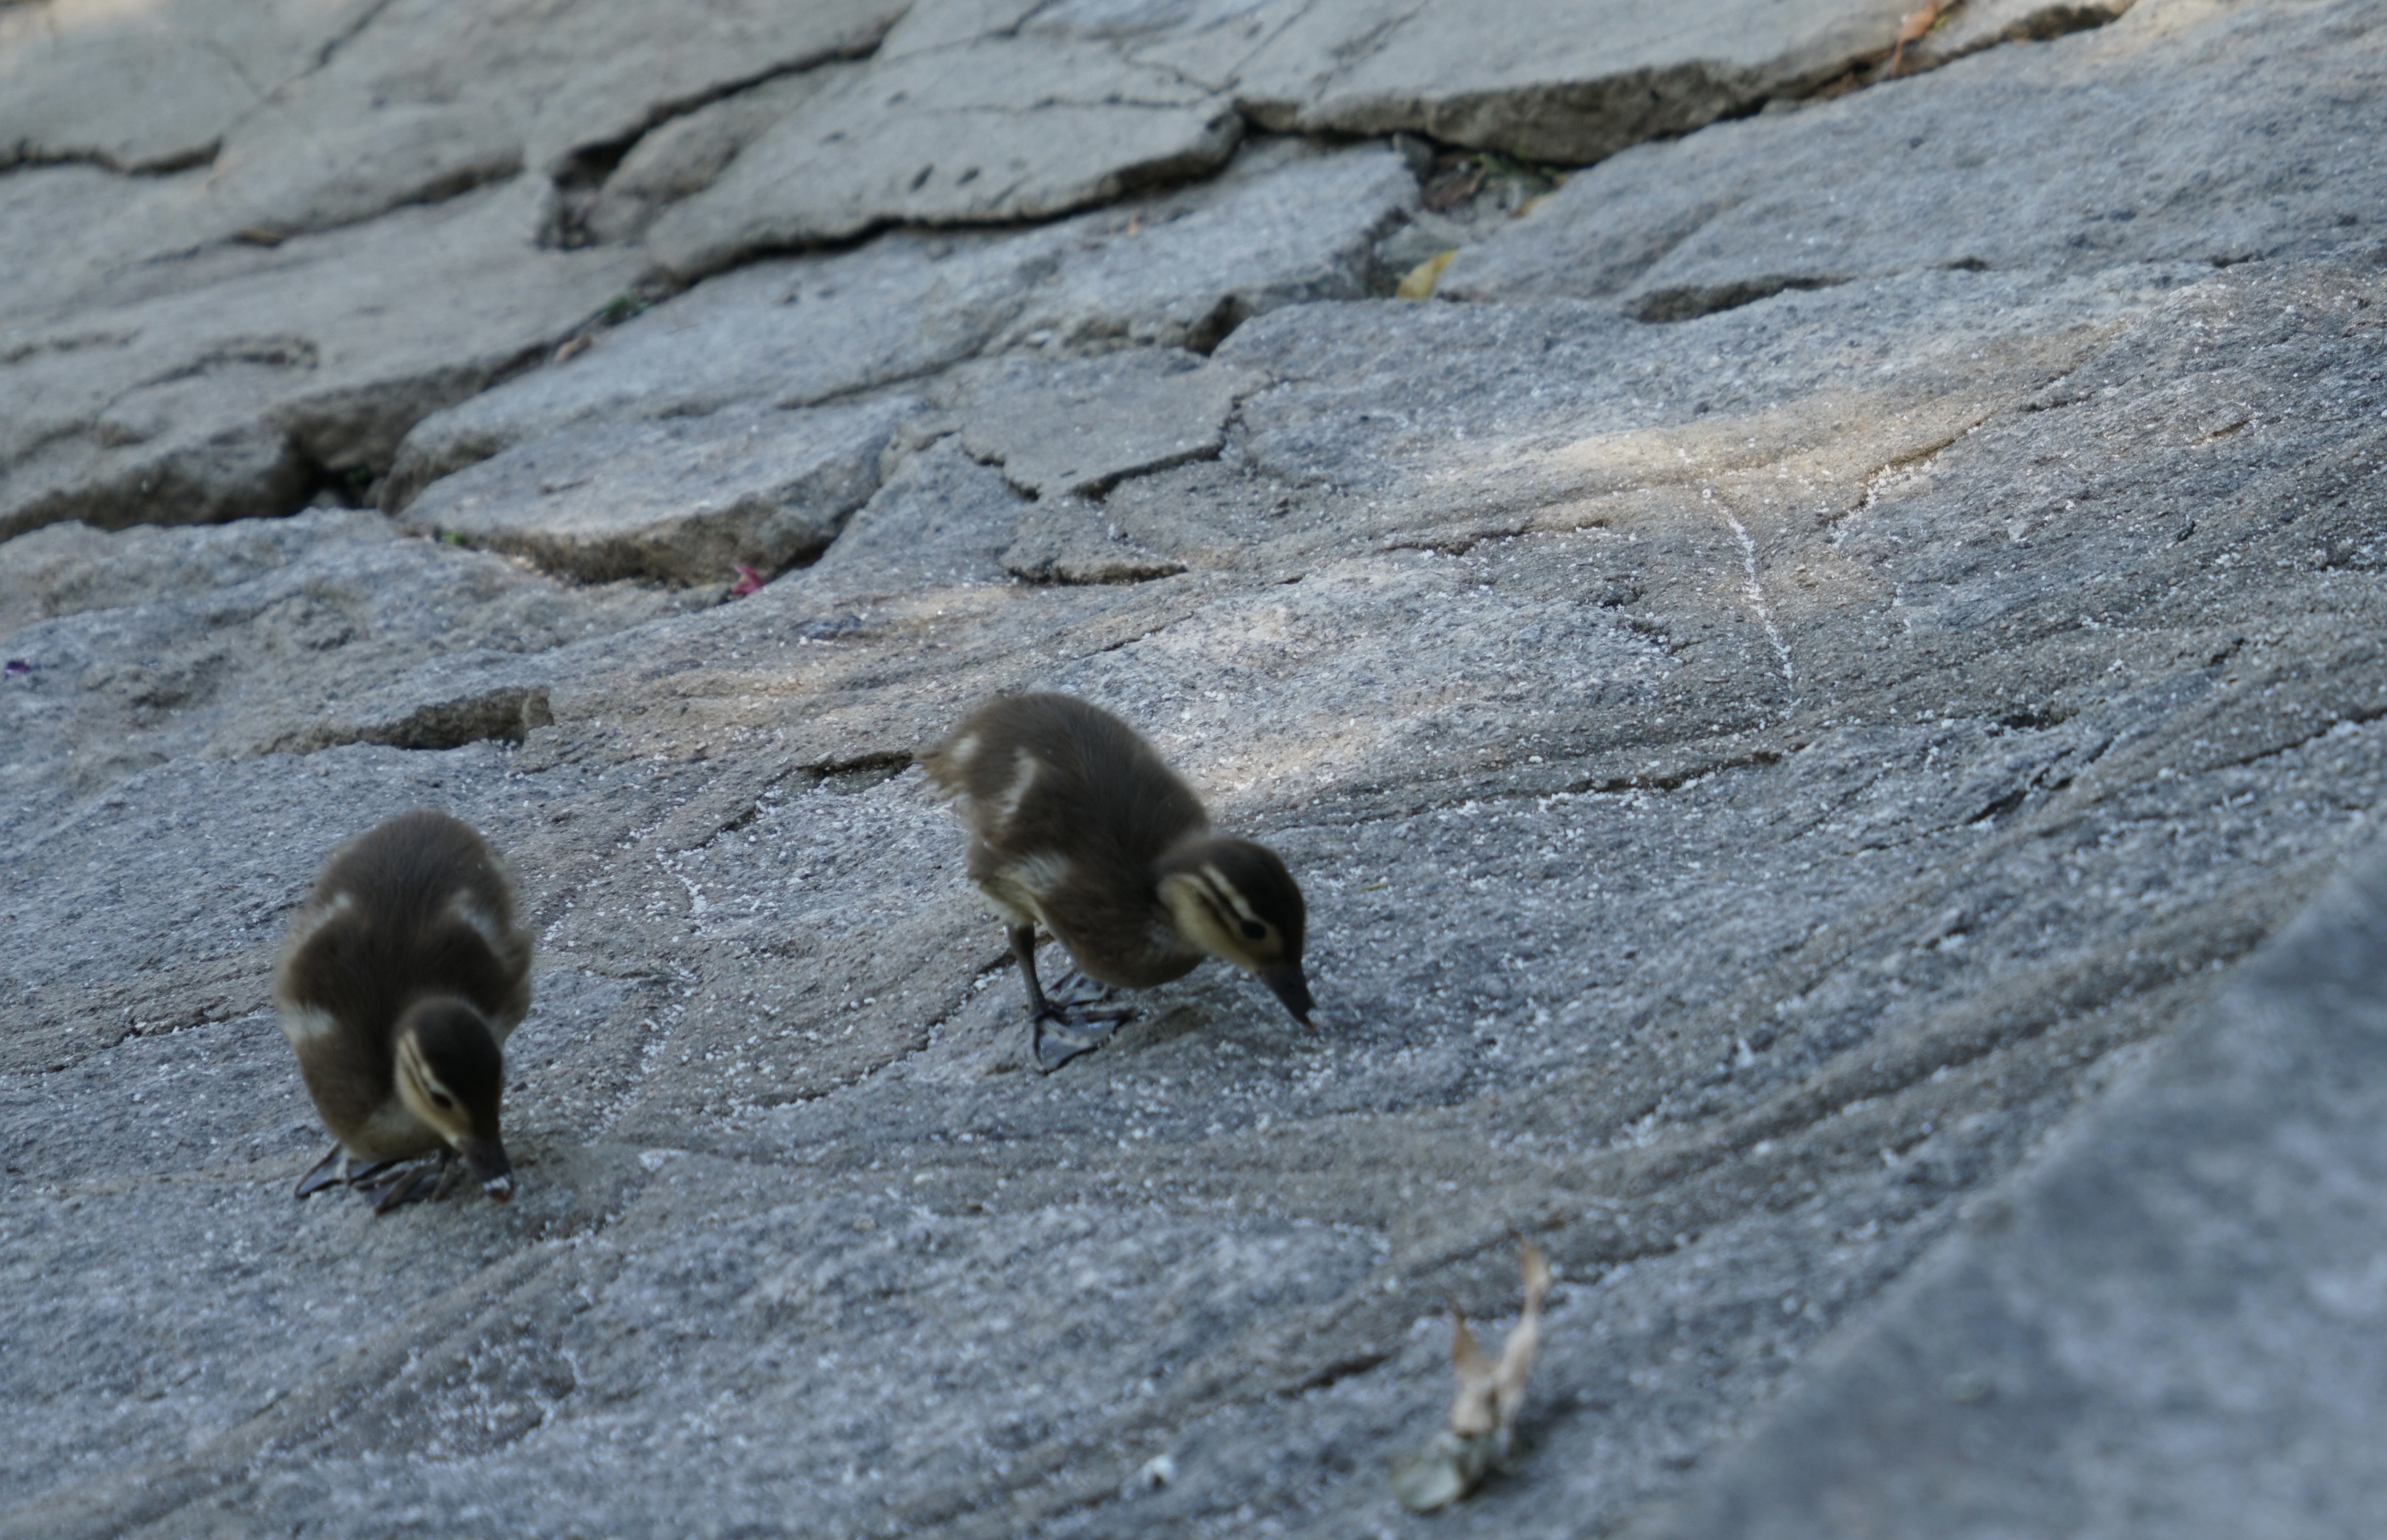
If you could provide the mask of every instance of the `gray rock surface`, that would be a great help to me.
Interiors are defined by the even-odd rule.
[[[512,184],[272,248],[223,248],[194,259],[179,287],[157,282],[9,329],[0,358],[0,536],[69,519],[106,528],[142,523],[200,523],[291,512],[326,485],[359,498],[421,418],[485,388],[549,349],[629,283],[638,267],[617,251],[543,252],[530,242],[541,202],[535,188]]]
[[[1035,498],[1100,494],[1128,476],[1217,458],[1223,444],[1222,432],[1240,395],[1258,388],[1263,377],[1171,349],[1143,348],[1053,363],[1015,355],[963,372],[960,401],[961,442],[972,455],[1002,466],[1008,482]]]
[[[2023,1180],[1977,1202],[1961,1231],[1885,1302],[1878,1319],[1843,1346],[1681,1514],[1650,1534],[1838,1537],[2153,1533],[2188,1536],[2362,1532],[2387,1499],[2373,1445],[2386,1370],[2380,1344],[2387,1158],[2387,859],[2375,848],[2164,1049],[2160,1060]]]
[[[517,0],[495,5],[445,0],[247,6],[218,0],[175,0],[151,8],[54,0],[20,10],[0,35],[0,66],[23,85],[0,95],[0,142],[23,160],[86,159],[126,171],[208,168],[152,204],[151,215],[183,238],[217,239],[244,229],[282,235],[326,229],[513,176],[518,170],[560,171],[575,155],[630,140],[666,116],[768,76],[868,51],[903,11],[903,0],[827,0],[793,6],[733,2],[670,12],[630,0],[597,0],[564,7]]]
[[[1212,184],[1012,236],[900,233],[851,253],[758,263],[699,285],[673,304],[636,319],[570,361],[532,372],[423,422],[399,448],[384,504],[399,509],[427,483],[514,444],[569,425],[605,417],[699,415],[741,400],[800,407],[924,376],[978,354],[1017,348],[1093,349],[1121,344],[1206,349],[1246,317],[1295,302],[1366,295],[1376,277],[1372,245],[1416,196],[1399,158],[1379,147],[1313,156],[1289,146],[1261,146],[1244,169]]]
[[[900,52],[808,100],[743,149],[717,181],[657,221],[650,238],[661,259],[682,273],[710,272],[754,251],[843,240],[890,223],[954,224],[1048,217],[1113,199],[1138,187],[1208,173],[1226,158],[1240,134],[1242,121],[1226,100],[1164,69],[1133,64],[1103,48],[1034,38],[988,38],[960,48]]]
[[[91,154],[0,172],[0,1531],[33,1534],[1366,1535],[1398,1531],[1385,1462],[1437,1424],[1448,1394],[1446,1299],[1496,1335],[1516,1305],[1512,1233],[1530,1231],[1559,1269],[1514,1472],[1433,1522],[1460,1535],[1734,1531],[1729,1505],[1792,1522],[1854,1492],[1901,1532],[1966,1533],[1927,1501],[1974,1489],[1866,1479],[1900,1431],[1812,1408],[1913,1407],[1915,1437],[2031,1407],[2061,1369],[2075,1398],[2061,1445],[1996,1454],[2017,1481],[2067,1471],[2092,1517],[2233,1427],[2179,1403],[2183,1444],[2150,1450],[2131,1416],[2204,1311],[2268,1311],[2259,1357],[2240,1316],[2210,1327],[2253,1407],[2338,1418],[2335,1449],[2387,1423],[2357,1355],[2309,1363],[2370,1306],[2358,1262],[2381,1247],[2368,1155],[2328,1161],[2316,1140],[2359,1125],[2357,1044],[2336,1079],[2273,1049],[2304,1030],[2284,1016],[2185,1030],[2234,969],[2374,841],[2387,789],[2387,284],[2360,154],[2378,136],[2372,0],[2143,0],[2118,21],[2045,43],[2026,6],[1959,14],[1882,82],[1893,10],[1787,11],[1710,48],[1698,28],[1602,41],[1497,5],[1455,42],[1435,6],[925,5],[688,20],[684,77],[612,87],[642,34],[626,9],[487,11],[485,54],[370,108],[312,197],[361,189],[311,235],[222,241],[176,214],[266,120],[196,77],[190,102],[57,119]],[[1303,1032],[1261,991],[1216,966],[1138,998],[1143,1014],[1052,1078],[1029,1061],[1002,931],[964,882],[961,836],[909,756],[1000,689],[1062,688],[1146,730],[1225,827],[1269,840],[1309,895],[1319,1028]],[[361,1203],[289,1196],[322,1137],[265,1004],[285,916],[336,843],[378,818],[429,802],[471,819],[513,861],[537,938],[537,1004],[510,1046],[507,1130],[522,1195],[456,1198],[375,1219]],[[997,211],[1009,223],[860,233],[887,221],[978,220],[962,202],[889,204],[837,246],[732,264],[682,290],[663,234],[844,113],[939,169],[1010,144],[1054,201]],[[1547,170],[1467,157],[1636,79],[1823,98],[1686,133],[1577,171],[1546,202]],[[1995,1358],[2040,1377],[1948,1400],[1974,1337],[2059,1319],[2035,1281],[2094,1264],[2101,1298],[2169,1313],[2136,1358]],[[949,77],[958,59],[1083,59],[1165,94],[1118,104],[1061,93],[1040,124],[1028,71],[972,82],[999,120],[981,145],[855,82]],[[2320,1269],[2172,1268],[2177,1236],[2260,1234],[2278,1171],[2324,1169],[2283,1211],[2337,1224]],[[359,19],[329,58],[256,44],[259,81],[380,81],[448,13],[393,6]],[[1095,143],[1083,114],[1219,128],[1215,174],[1124,195],[1148,149]],[[2328,1534],[2372,1495],[2341,1460],[2300,1466],[2300,1515],[2245,1486],[2242,1526]],[[0,10],[0,69],[81,79],[58,0]],[[858,158],[836,186],[770,184],[771,217],[912,196]],[[2075,1202],[2194,1196],[2082,1258]],[[2197,1177],[2169,1111],[2267,1153]],[[104,164],[221,133],[221,163],[130,178]],[[1437,299],[1394,298],[1403,260],[1462,246]],[[1314,143],[1258,127],[1427,129],[1445,143]],[[440,155],[522,168],[462,191],[423,183]],[[1965,1228],[1987,1196],[2019,1217],[2002,1236]],[[777,574],[731,598],[725,561]]]
[[[810,411],[726,410],[707,416],[630,422],[600,421],[532,440],[438,481],[399,516],[401,526],[527,557],[551,571],[599,583],[634,576],[699,584],[730,582],[739,562],[771,574],[820,555],[879,486],[880,463],[898,424],[918,403],[896,398]]]
[[[1532,0],[1490,13],[1459,0],[1403,6],[1378,0],[1329,0],[1325,5],[1276,6],[1281,30],[1237,71],[1237,85],[1257,120],[1274,128],[1370,133],[1413,129],[1447,142],[1568,164],[1588,163],[1649,139],[1686,133],[1776,95],[1798,95],[1889,49],[1903,6],[1897,0],[1849,5],[1812,0],[1751,6],[1653,7],[1623,0],[1587,5],[1562,0]]]
[[[1496,238],[1460,253],[1437,291],[1462,299],[1619,295],[1651,320],[1679,320],[1787,289],[1933,267],[2085,273],[2130,263],[2191,262],[2222,266],[2379,241],[2387,168],[2367,151],[2387,71],[2387,44],[2368,14],[2321,5],[2224,14],[2190,28],[2177,6],[2151,6],[2086,38],[1983,52],[1941,73],[1893,82],[1787,113],[1724,125],[1678,145],[1641,146],[1584,172]]]

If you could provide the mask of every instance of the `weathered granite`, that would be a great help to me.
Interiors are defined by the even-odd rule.
[[[292,240],[273,248],[223,248],[190,263],[180,288],[158,283],[0,334],[0,536],[69,519],[108,528],[138,523],[198,523],[292,512],[327,484],[360,499],[417,421],[505,377],[585,322],[634,278],[637,261],[614,251],[542,251],[533,241],[544,196],[520,182],[425,208],[401,210],[366,228]]]
[[[647,238],[660,259],[678,272],[701,275],[762,251],[843,240],[889,223],[953,224],[1051,217],[1117,198],[1143,186],[1206,174],[1226,159],[1240,136],[1243,121],[1226,100],[1160,69],[1135,65],[1101,46],[1008,38],[890,57],[813,96],[742,150],[717,181],[659,218]]]
[[[1505,298],[1394,302],[1385,252],[1441,156],[1247,139],[1217,178],[1036,228],[898,233],[629,298],[530,371],[415,426],[388,500],[410,512],[487,480],[511,515],[543,496],[511,469],[552,452],[605,472],[609,445],[658,447],[587,508],[610,514],[698,464],[724,486],[782,487],[757,421],[794,434],[900,395],[869,495],[818,559],[726,603],[717,587],[579,586],[347,509],[216,528],[41,529],[0,545],[6,899],[0,899],[0,1334],[35,1348],[0,1357],[0,1527],[18,1534],[1374,1534],[1397,1526],[1383,1462],[1433,1428],[1447,1398],[1446,1298],[1496,1332],[1514,1300],[1513,1231],[1533,1231],[1558,1268],[1518,1470],[1433,1521],[1457,1534],[1567,1535],[1654,1522],[1821,1395],[1888,1289],[2051,1139],[2098,1139],[2109,1099],[2374,829],[2387,778],[2380,585],[2386,272],[2361,225],[2334,243],[2274,178],[2191,174],[2205,140],[2131,139],[2147,180],[2281,255],[2223,268],[2167,246],[2084,257],[2066,224],[2023,230],[1991,271],[1884,257],[1841,284],[1636,315],[1577,226],[1486,206],[1452,221],[1521,258]],[[1212,966],[1151,994],[1118,1041],[1051,1079],[1029,1070],[1003,935],[962,880],[962,838],[907,759],[991,690],[1078,689],[1144,728],[1232,827],[1282,849],[1309,892],[1320,1029],[1303,1033],[1252,983]],[[463,1197],[375,1220],[359,1204],[286,1195],[319,1138],[263,1000],[283,919],[328,850],[365,823],[423,802],[471,817],[516,862],[539,946],[538,1003],[510,1053],[509,1140],[525,1180],[508,1209]],[[1698,185],[1711,143],[1763,144],[1775,182],[1831,157],[1896,158],[1845,121],[1991,80],[2162,81],[2326,170],[2331,149],[2294,139],[2311,82],[2360,97],[2368,4],[2144,2],[2114,29],[1979,56],[1849,96],[1628,152]],[[920,7],[855,72],[1047,25],[1156,69],[1156,39],[1205,39],[1204,92],[1271,50],[1269,6],[1025,6]],[[171,299],[309,246],[472,217],[469,196],[326,235],[48,279],[11,316]],[[597,235],[604,156],[505,188],[516,246]],[[107,206],[112,172],[57,165],[0,179],[49,221]],[[2000,126],[2001,176],[2075,174],[2071,144]],[[764,131],[723,106],[670,182]],[[1106,371],[1188,424],[1104,415]],[[1125,449],[1107,490],[1075,476],[1079,437]],[[2376,1196],[2340,1168],[2344,1256]],[[2296,1349],[2249,1372],[2318,1382]],[[646,259],[608,246],[537,261]]]
[[[2300,5],[2218,15],[2191,27],[2181,6],[2141,6],[2107,29],[2064,44],[1993,48],[1927,77],[1901,81],[1789,113],[1724,125],[1678,145],[1636,148],[1583,173],[1507,230],[1456,258],[1436,292],[1460,299],[1619,296],[1648,320],[1679,320],[1788,289],[1937,267],[2029,271],[2091,271],[2130,262],[2228,264],[2326,251],[2357,240],[2377,242],[2387,170],[2368,150],[2387,78],[2387,40],[2360,8]]]
[[[189,759],[298,751],[359,740],[435,750],[487,738],[519,738],[545,711],[520,679],[483,677],[512,662],[597,635],[609,635],[686,607],[691,600],[646,587],[568,588],[498,558],[403,537],[383,518],[361,511],[327,509],[176,535],[145,527],[109,536],[79,524],[56,524],[9,543],[0,583],[0,627],[30,671],[9,681],[6,809],[0,827],[13,838],[39,826],[59,804],[98,792],[133,769]]]
[[[1239,395],[1259,387],[1261,376],[1169,349],[1140,348],[1062,362],[1015,354],[960,372],[955,410],[964,446],[976,457],[1002,466],[1006,481],[1037,498],[1097,495],[1124,478],[1219,455],[1224,428]]]
[[[1974,1202],[1966,1224],[1783,1404],[1762,1434],[1726,1458],[1685,1508],[1634,1533],[1682,1536],[1868,1537],[2151,1533],[2185,1536],[2359,1534],[2381,1510],[2387,1487],[2372,1451],[2387,1401],[2379,1332],[2387,1212],[2387,858],[2375,847],[2247,966],[2216,1002],[2164,1045],[2155,1062],[2020,1179]]]
[[[183,0],[171,5],[130,6],[95,0],[51,0],[0,9],[0,164],[85,161],[121,171],[159,173],[209,161],[228,135],[291,83],[319,66],[379,9],[373,0]]]
[[[801,410],[726,410],[708,416],[593,423],[522,444],[439,482],[406,508],[398,521],[406,527],[527,557],[549,570],[594,582],[642,576],[692,584],[729,583],[740,562],[769,575],[819,556],[879,486],[881,464],[900,421],[919,410],[919,402],[899,396],[853,405]]]
[[[775,77],[663,122],[638,137],[616,167],[592,186],[562,188],[558,221],[566,244],[638,240],[662,210],[706,188],[750,143],[814,97],[850,77],[860,65],[822,67]]]
[[[927,375],[968,357],[1023,346],[1077,351],[1134,344],[1206,349],[1248,316],[1303,300],[1366,295],[1377,277],[1372,245],[1416,196],[1399,157],[1373,147],[1320,155],[1269,145],[1216,183],[1010,236],[898,233],[852,252],[755,264],[718,277],[608,335],[593,348],[425,420],[401,446],[383,503],[395,511],[433,481],[510,446],[579,423],[608,418],[701,414],[741,400],[802,406]]]
[[[1800,0],[1753,6],[1654,7],[1629,0],[1529,0],[1491,16],[1461,0],[1404,6],[1382,0],[1328,0],[1325,4],[1276,6],[1280,28],[1236,74],[1236,93],[1257,121],[1276,129],[1373,133],[1412,129],[1444,141],[1567,164],[1587,164],[1646,140],[1686,133],[1776,95],[1798,95],[1891,48],[1903,0]]]
[[[868,51],[904,9],[904,0],[827,0],[793,6],[737,2],[663,10],[636,0],[597,0],[562,8],[528,0],[408,0],[263,6],[174,0],[153,9],[53,0],[18,12],[0,32],[0,79],[24,82],[0,94],[0,143],[24,160],[83,158],[127,170],[167,170],[204,162],[208,175],[183,179],[152,215],[183,242],[219,240],[245,229],[277,236],[323,230],[529,171],[547,175],[567,170],[574,157],[627,144],[651,125],[743,84]]]

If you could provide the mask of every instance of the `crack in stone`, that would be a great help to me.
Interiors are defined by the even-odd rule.
[[[359,36],[394,5],[398,0],[377,0],[349,26],[324,43],[319,51],[315,63],[309,74],[319,72],[329,67],[336,54]]]
[[[1786,721],[1797,709],[1797,677],[1789,645],[1774,620],[1760,577],[1757,547],[1742,522],[1728,511],[1721,511],[1741,549],[1746,577],[1745,593],[1777,655],[1790,699],[1785,709]],[[1712,499],[1712,489],[1703,489],[1703,499]]]

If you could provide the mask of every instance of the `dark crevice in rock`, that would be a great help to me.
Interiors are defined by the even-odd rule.
[[[587,212],[605,183],[647,131],[646,127],[623,138],[576,149],[551,174],[555,194],[547,221],[539,235],[539,245],[549,248],[580,249],[599,244],[599,239],[587,229]]]
[[[216,524],[249,517],[279,517],[297,511],[315,491],[318,477],[287,436],[269,427],[255,425],[224,431],[204,441],[173,448],[104,477],[86,478],[0,512],[0,540],[54,523],[77,521],[103,530],[152,523]],[[158,519],[159,511],[170,511],[171,518]]]
[[[297,237],[330,234],[368,225],[401,209],[448,203],[475,192],[510,182],[524,170],[519,149],[505,151],[476,163],[455,167],[354,215],[291,225],[261,224],[242,228],[222,237],[227,243],[274,247]]]
[[[329,731],[308,747],[315,751],[361,742],[407,750],[446,751],[485,741],[521,743],[533,727],[550,726],[554,720],[546,688],[505,687],[422,706],[396,721]]]
[[[1394,1357],[1394,1349],[1370,1347],[1329,1363],[1313,1370],[1279,1394],[1287,1396],[1295,1396],[1328,1388],[1341,1382],[1368,1372]]]
[[[0,153],[0,173],[80,164],[131,178],[163,177],[211,165],[221,148],[220,139],[150,159],[124,162],[95,150],[45,152],[21,143],[9,153]]]
[[[396,0],[379,0],[339,33],[327,40],[318,52],[312,72],[319,72],[328,67],[340,51],[362,33],[398,1]]]
[[[1208,356],[1254,313],[1247,300],[1240,295],[1229,294],[1188,330],[1183,345],[1188,351]]]
[[[1730,310],[1791,290],[1810,290],[1836,286],[1850,281],[1846,275],[1776,274],[1751,278],[1721,284],[1676,286],[1649,291],[1627,307],[1627,312],[1635,321],[1656,324],[1677,322]]]
[[[587,228],[588,213],[610,178],[642,140],[664,125],[745,93],[814,70],[868,58],[878,51],[879,39],[865,45],[825,52],[792,63],[781,64],[691,95],[662,104],[638,127],[614,139],[579,147],[569,153],[551,173],[557,196],[549,222],[540,236],[540,245],[565,249],[577,249],[602,243],[603,238]]]
[[[2047,709],[2021,708],[1995,718],[1995,726],[2010,731],[2024,732],[2042,731],[2058,726],[2070,719],[2071,713],[2052,707]]]

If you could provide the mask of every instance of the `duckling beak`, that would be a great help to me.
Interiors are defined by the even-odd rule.
[[[474,1178],[481,1183],[485,1192],[493,1201],[503,1203],[510,1202],[513,1190],[513,1180],[510,1160],[501,1144],[492,1140],[469,1142],[461,1146],[461,1153]]]
[[[1308,1027],[1314,1004],[1302,965],[1296,961],[1261,971],[1258,976],[1302,1025]]]

